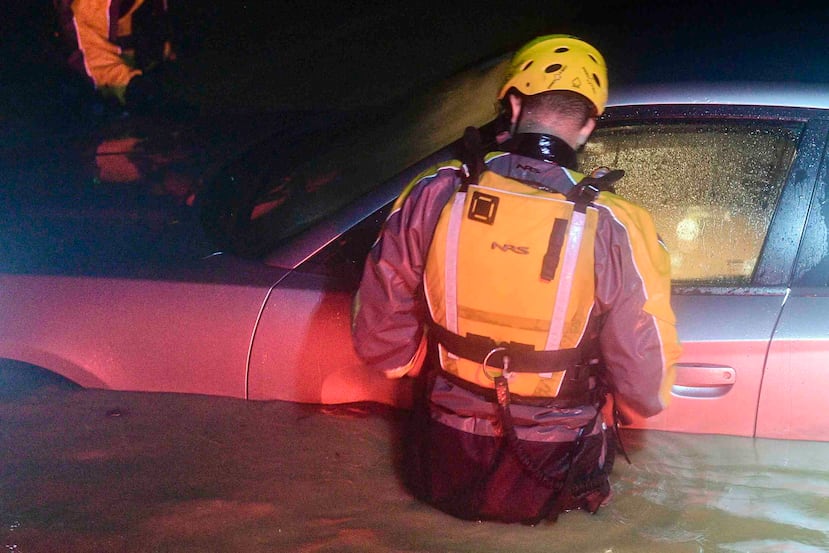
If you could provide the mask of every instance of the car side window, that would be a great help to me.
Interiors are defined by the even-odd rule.
[[[625,176],[615,187],[619,195],[644,207],[653,215],[658,232],[670,251],[673,281],[678,283],[718,285],[749,285],[780,194],[794,156],[799,133],[797,129],[777,123],[757,122],[735,122],[710,124],[662,123],[597,129],[581,154],[580,166],[584,173],[601,166],[625,170]]]

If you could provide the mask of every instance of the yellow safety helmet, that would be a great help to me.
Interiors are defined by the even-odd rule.
[[[535,39],[520,49],[513,58],[498,96],[498,100],[503,100],[507,93],[513,88],[521,94],[532,95],[555,90],[563,90],[575,92],[587,98],[596,107],[596,116],[604,112],[608,94],[607,70],[604,58],[594,47],[578,38],[567,35],[547,35]]]

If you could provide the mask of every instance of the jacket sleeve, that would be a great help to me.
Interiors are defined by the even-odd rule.
[[[656,414],[667,406],[675,376],[674,366],[681,353],[675,325],[675,317],[670,304],[670,256],[657,234],[651,216],[647,211],[612,194],[603,193],[597,203],[606,216],[601,217],[596,246],[596,300],[599,313],[604,319],[599,338],[602,354],[615,392],[622,403],[646,417]]]
[[[454,191],[456,168],[452,166],[431,169],[410,184],[395,204],[367,258],[361,283],[354,300],[352,315],[352,339],[357,354],[371,367],[384,372],[388,377],[398,377],[418,368],[423,359],[426,347],[424,328],[428,313],[422,287],[424,265],[436,224],[442,209]]]
[[[111,88],[122,101],[123,93],[130,79],[142,72],[128,66],[121,57],[121,48],[112,41],[112,18],[117,16],[116,8],[112,5],[94,0],[77,0],[71,4],[78,46],[83,58],[84,69],[98,89]]]

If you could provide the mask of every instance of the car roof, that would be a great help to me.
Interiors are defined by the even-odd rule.
[[[793,107],[829,109],[829,84],[752,82],[716,83],[685,83],[626,85],[611,88],[607,106],[612,107],[652,105],[685,105],[692,104],[715,105],[739,105]]]

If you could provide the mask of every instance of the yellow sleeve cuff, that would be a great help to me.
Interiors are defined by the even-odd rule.
[[[390,379],[398,379],[408,375],[415,376],[419,373],[425,359],[427,350],[427,339],[425,334],[424,334],[412,359],[404,365],[395,368],[382,371],[385,376]]]

